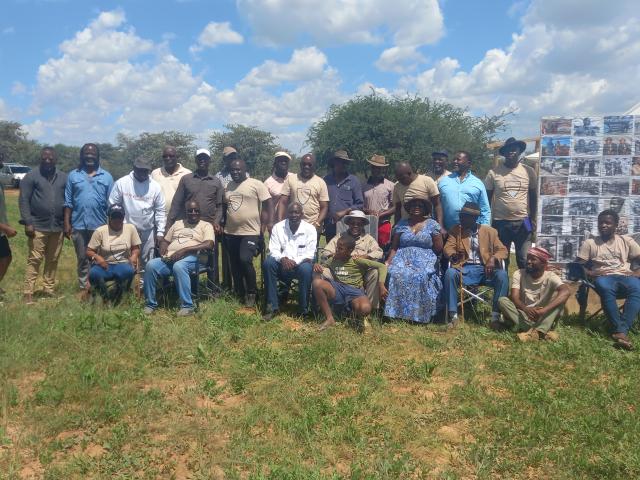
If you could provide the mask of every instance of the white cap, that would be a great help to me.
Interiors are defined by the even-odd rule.
[[[280,152],[276,152],[274,156],[274,159],[280,157],[285,157],[289,159],[291,161],[292,159],[290,155],[287,152],[283,151],[278,151]]]
[[[197,157],[202,154],[205,154],[209,157],[211,157],[210,151],[209,150],[204,148],[201,148],[196,151],[196,157]]]

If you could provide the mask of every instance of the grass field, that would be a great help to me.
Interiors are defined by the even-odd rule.
[[[319,334],[314,323],[303,323],[290,316],[266,324],[231,301],[205,302],[196,316],[178,320],[170,310],[147,319],[134,299],[115,311],[89,307],[76,299],[75,258],[70,244],[65,244],[59,277],[61,298],[26,307],[20,303],[26,251],[25,238],[21,230],[13,241],[14,261],[2,286],[7,291],[0,315],[0,478],[75,478],[386,479],[409,478],[467,479],[640,479],[640,429],[638,412],[640,355],[613,350],[602,329],[563,324],[558,343],[518,344],[510,333],[495,334],[479,323],[467,322],[453,332],[401,323],[374,323],[368,334],[360,334],[343,325]],[[16,196],[7,191],[11,222],[17,226]]]

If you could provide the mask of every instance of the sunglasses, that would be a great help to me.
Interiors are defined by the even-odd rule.
[[[198,209],[187,209],[187,213],[200,213],[200,210]]]

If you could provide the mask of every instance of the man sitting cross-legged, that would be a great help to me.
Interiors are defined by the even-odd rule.
[[[452,227],[444,247],[444,253],[451,263],[451,267],[445,272],[443,284],[444,298],[447,306],[448,316],[447,320],[453,327],[457,323],[458,289],[461,282],[467,286],[486,285],[492,286],[494,291],[493,300],[492,320],[499,319],[498,299],[507,295],[508,289],[508,279],[507,272],[497,267],[499,261],[507,258],[508,252],[505,246],[499,241],[497,231],[490,226],[478,224],[478,219],[481,213],[480,207],[476,203],[466,202],[458,215],[460,223]]]
[[[157,282],[173,274],[181,304],[177,316],[185,316],[192,315],[194,311],[194,306],[192,298],[190,273],[195,272],[197,261],[197,251],[202,250],[212,250],[214,245],[214,230],[212,225],[208,222],[200,220],[200,208],[197,201],[189,201],[186,205],[186,219],[176,221],[170,228],[161,241],[160,250],[161,257],[150,260],[147,265],[144,276],[144,292],[146,304],[144,312],[151,315],[158,307],[156,296]]]
[[[570,295],[569,289],[555,273],[547,271],[548,261],[552,258],[550,253],[542,247],[529,248],[526,259],[526,267],[514,272],[511,283],[511,296],[499,298],[499,308],[505,318],[505,321],[496,320],[490,323],[490,327],[495,330],[500,330],[513,327],[520,331],[517,336],[521,341],[554,340],[558,339],[558,333],[551,330],[562,313],[564,306]]]
[[[378,286],[381,299],[385,299],[388,291],[384,285],[387,269],[384,264],[363,258],[352,258],[352,253],[355,248],[356,242],[354,238],[345,234],[337,240],[335,253],[332,258],[323,262],[324,266],[328,267],[334,279],[329,280],[322,278],[323,264],[314,264],[315,277],[312,284],[314,297],[326,319],[319,329],[323,330],[335,324],[335,320],[330,306],[335,306],[338,310],[351,311],[356,315],[364,317],[371,312],[371,304],[363,289],[363,274],[371,267],[376,268],[378,272]]]
[[[315,254],[317,238],[317,232],[315,227],[302,219],[303,213],[303,206],[296,201],[287,206],[287,219],[275,224],[272,230],[269,243],[269,255],[263,263],[267,303],[267,313],[263,316],[263,320],[268,321],[279,313],[278,280],[284,281],[288,289],[293,279],[297,277],[299,284],[299,313],[303,316],[308,315],[308,303],[312,277],[313,261]]]

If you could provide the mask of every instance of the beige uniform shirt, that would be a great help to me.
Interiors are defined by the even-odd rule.
[[[535,172],[531,167],[521,164],[512,169],[508,168],[502,163],[488,172],[484,182],[487,191],[493,191],[492,206],[491,205],[492,216],[492,220],[522,220],[528,216],[528,205],[529,191],[537,188],[537,178]]]
[[[546,307],[556,294],[556,291],[563,283],[558,275],[549,271],[545,271],[539,279],[534,279],[531,275],[527,274],[525,269],[521,269],[514,272],[511,283],[511,289],[516,288],[520,290],[520,299],[527,307]]]
[[[376,240],[370,234],[365,234],[357,239],[354,251],[353,251],[352,256],[358,257],[363,256],[367,256],[375,260],[381,260],[383,257],[383,251]],[[335,236],[323,249],[322,255],[325,259],[335,254],[337,242],[340,236]]]
[[[271,197],[277,200],[280,197],[283,186],[287,178],[281,179],[274,174],[270,175],[264,182],[264,184],[268,190]],[[297,174],[288,171],[287,179],[290,176],[294,176]]]
[[[165,199],[166,211],[170,211],[172,201],[178,186],[180,180],[183,176],[192,172],[178,163],[176,169],[173,174],[169,174],[164,167],[158,168],[151,172],[151,178],[159,183]]]
[[[87,246],[101,256],[109,264],[127,263],[130,257],[131,247],[141,245],[141,241],[136,228],[131,224],[123,224],[123,229],[119,232],[114,231],[108,224],[99,227],[95,230]]]
[[[283,185],[281,195],[289,196],[289,203],[298,202],[303,206],[303,219],[312,224],[317,224],[320,211],[320,202],[329,202],[329,197],[327,185],[323,179],[316,175],[308,179],[303,179],[298,173],[297,175],[289,176]]]
[[[208,222],[201,220],[196,225],[191,225],[182,220],[178,220],[171,226],[164,239],[170,243],[168,248],[167,255],[170,256],[174,253],[184,248],[192,247],[206,241],[215,241],[215,235],[212,225]]]
[[[224,232],[231,235],[260,235],[260,215],[262,206],[262,202],[269,199],[270,195],[264,183],[252,178],[249,178],[238,184],[232,181],[228,184],[225,193],[225,202],[227,206],[227,217]]]
[[[439,195],[439,190],[434,180],[428,176],[419,174],[409,185],[404,185],[400,182],[396,182],[393,192],[393,201],[394,205],[401,203],[401,218],[408,218],[409,215],[404,208],[404,199],[408,192],[412,196],[425,196],[429,198]]]
[[[604,242],[601,237],[587,239],[581,246],[577,256],[580,259],[592,262],[592,269],[597,276],[618,274],[619,275],[631,275],[630,260],[640,256],[640,247],[632,238],[615,235],[608,242]]]

